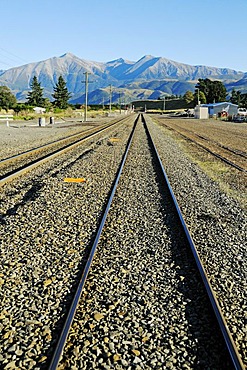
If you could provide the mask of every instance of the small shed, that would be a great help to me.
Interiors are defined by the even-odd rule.
[[[194,117],[197,119],[208,119],[209,117],[208,108],[206,107],[200,106],[202,105],[197,105],[194,110]]]
[[[217,116],[215,117],[222,116],[227,116],[232,115],[230,116],[237,114],[238,110],[238,105],[230,103],[231,102],[218,102],[220,103],[202,104],[203,107],[207,107],[209,116]]]

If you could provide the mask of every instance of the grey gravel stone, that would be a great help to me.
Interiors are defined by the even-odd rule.
[[[195,368],[201,359],[207,362],[208,366],[216,369],[229,368],[223,340],[213,321],[213,316],[209,312],[208,304],[191,256],[187,252],[184,246],[184,238],[176,236],[174,216],[170,215],[170,204],[167,196],[160,194],[146,137],[141,124],[139,122],[132,150],[123,173],[98,249],[85,289],[87,293],[87,300],[82,300],[78,309],[72,329],[80,320],[81,326],[86,325],[87,317],[92,312],[103,312],[107,301],[109,307],[114,307],[114,302],[118,302],[113,309],[107,311],[104,317],[104,326],[91,329],[92,334],[100,348],[105,336],[103,327],[108,326],[110,333],[109,337],[112,341],[120,359],[120,368],[131,368],[138,365],[142,369],[181,368],[188,363],[191,368]],[[77,363],[69,348],[66,347],[61,362],[62,367],[68,358]],[[76,343],[82,333],[80,329],[76,337],[70,336],[69,341]],[[112,368],[116,368],[113,358],[109,357]],[[100,358],[100,367],[107,363]],[[92,359],[92,353],[88,351],[87,358]],[[90,290],[92,280],[94,289]]]

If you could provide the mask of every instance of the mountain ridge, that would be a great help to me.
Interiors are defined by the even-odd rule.
[[[78,57],[70,52],[67,52],[58,57],[55,56],[42,61],[29,63],[18,67],[11,68],[0,73],[0,84],[8,86],[16,96],[19,101],[25,101],[28,91],[30,91],[30,82],[35,74],[43,89],[44,96],[52,99],[52,93],[60,75],[62,75],[69,91],[72,95],[71,102],[83,103],[85,99],[85,79],[84,72],[90,72],[88,89],[90,98],[90,94],[94,96],[94,104],[101,104],[106,96],[107,90],[110,84],[120,94],[125,95],[132,99],[144,96],[146,98],[161,95],[168,95],[170,94],[183,95],[188,89],[193,91],[196,83],[199,78],[205,78],[218,79],[226,82],[228,91],[235,85],[242,91],[247,91],[247,73],[228,68],[211,67],[200,65],[195,66],[177,62],[163,57],[155,57],[151,55],[145,55],[137,61],[131,61],[123,58],[119,58],[108,62],[98,62],[86,60]],[[155,86],[155,88],[150,90],[148,86]],[[99,94],[97,99],[95,91]]]

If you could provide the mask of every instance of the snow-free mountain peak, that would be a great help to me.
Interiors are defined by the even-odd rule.
[[[80,102],[84,100],[85,87],[83,83],[85,79],[84,72],[91,72],[90,78],[89,93],[96,91],[99,93],[107,89],[110,84],[116,89],[122,88],[123,94],[137,98],[140,96],[152,96],[159,94],[183,94],[190,88],[192,92],[199,78],[209,78],[227,81],[229,90],[232,83],[245,82],[244,73],[226,68],[221,68],[202,66],[194,66],[177,62],[161,57],[155,57],[151,55],[145,55],[136,62],[127,60],[122,57],[105,63],[102,62],[90,61],[80,58],[70,52],[67,52],[59,57],[53,57],[42,61],[31,63],[4,71],[0,73],[0,84],[8,86],[16,95],[19,101],[25,101],[27,93],[30,89],[30,82],[35,74],[43,89],[45,96],[52,99],[53,89],[60,75],[64,78],[68,89],[72,96],[71,100]],[[101,103],[102,96],[97,97],[95,92],[95,98],[94,103]],[[145,89],[150,91],[144,94],[137,91]],[[152,90],[145,86],[153,87]]]

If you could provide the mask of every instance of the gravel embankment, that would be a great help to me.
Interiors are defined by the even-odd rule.
[[[153,165],[145,132],[141,123],[139,123],[133,145],[125,167],[98,248],[68,340],[59,369],[177,369],[230,369],[224,344],[215,324],[214,318],[209,308],[193,258],[186,247],[186,243],[177,226],[177,219],[171,212],[170,200],[166,193],[160,194],[160,186]]]
[[[212,181],[193,163],[189,160],[181,149],[170,136],[166,134],[166,130],[153,123],[150,117],[147,117],[150,130],[155,139],[162,161],[171,183],[187,224],[205,267],[231,332],[244,361],[247,366],[246,329],[247,296],[246,273],[247,269],[246,248],[246,223],[247,217],[246,212],[236,201],[220,191],[217,183]]]
[[[66,306],[71,299],[75,280],[84,262],[85,251],[90,244],[92,236],[96,229],[97,221],[102,211],[102,206],[105,202],[125,147],[133,122],[119,126],[109,133],[105,133],[69,153],[58,158],[51,164],[42,165],[25,176],[6,185],[1,188],[0,202],[1,206],[0,229],[1,248],[0,267],[0,333],[0,369],[38,369],[45,366],[50,348],[56,335],[54,334],[61,324]],[[66,183],[62,180],[66,177],[82,177],[86,179],[86,183]],[[119,137],[119,142],[111,142],[110,137]]]

